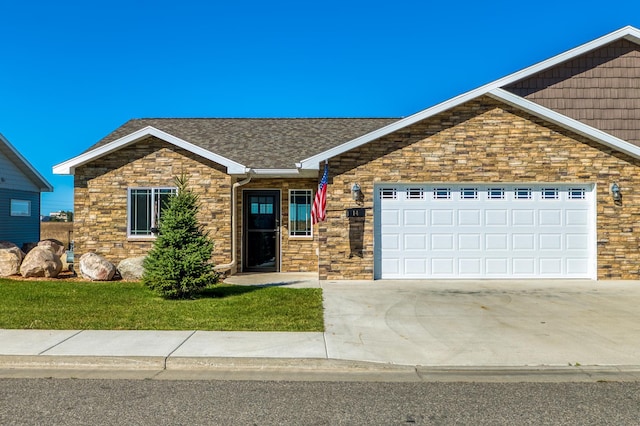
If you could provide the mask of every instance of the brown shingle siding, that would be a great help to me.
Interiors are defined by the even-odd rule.
[[[619,40],[611,44],[564,63],[531,77],[509,85],[505,89],[561,113],[640,146],[640,47],[626,40]]]

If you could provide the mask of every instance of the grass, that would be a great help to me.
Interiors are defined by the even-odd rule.
[[[321,289],[295,289],[272,287],[219,285],[208,289],[195,300],[166,300],[159,297],[139,282],[90,282],[57,280],[43,281],[0,279],[0,329],[83,329],[106,330],[209,330],[232,331],[324,331]]]

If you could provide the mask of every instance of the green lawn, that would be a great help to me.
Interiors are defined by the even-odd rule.
[[[40,281],[0,279],[0,328],[9,329],[89,329],[112,330],[212,330],[239,331],[324,331],[321,289],[295,289],[270,287],[218,285],[207,290],[195,300],[166,300],[157,296],[140,283],[119,281],[111,282],[87,282],[58,280]]]

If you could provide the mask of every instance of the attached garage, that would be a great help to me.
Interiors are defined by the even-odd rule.
[[[386,279],[459,279],[484,278],[495,279],[518,278],[596,278],[596,223],[594,185],[588,184],[439,184],[382,184],[376,186],[374,205],[375,232],[374,237],[375,277]]]

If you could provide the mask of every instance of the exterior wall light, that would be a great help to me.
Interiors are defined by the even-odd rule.
[[[613,200],[615,203],[619,203],[622,201],[622,197],[619,185],[615,182],[611,185],[611,192]]]
[[[354,183],[351,189],[352,195],[352,197],[354,201],[360,201],[362,198],[362,194],[360,185],[358,183]]]

